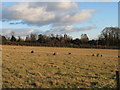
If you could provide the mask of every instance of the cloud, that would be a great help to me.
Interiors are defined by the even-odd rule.
[[[95,26],[89,25],[91,26],[81,27],[77,27],[73,25],[78,24],[79,24],[87,20],[92,18],[94,13],[98,11],[97,10],[91,9],[85,9],[87,10],[80,9],[80,7],[77,3],[71,2],[52,2],[35,2],[31,3],[25,2],[27,3],[17,3],[9,6],[5,8],[5,7],[3,8],[2,13],[2,21],[4,22],[8,22],[12,25],[19,24],[25,24],[29,26],[36,26],[40,27],[41,26],[49,25],[51,26],[48,31],[41,32],[41,30],[35,29],[3,29],[3,34],[8,36],[10,35],[12,31],[14,31],[16,36],[18,36],[25,37],[25,36],[30,34],[33,33],[40,34],[38,33],[49,34],[62,34],[76,32],[87,30],[91,30],[96,28]]]
[[[7,35],[5,36],[10,35],[11,35],[12,30],[11,29],[7,29],[6,31],[6,29],[2,29],[2,35]]]
[[[46,8],[47,11],[51,11],[64,10],[70,10],[75,9],[80,7],[75,3],[65,2],[64,3],[62,2],[51,2],[53,3],[49,2],[43,2],[39,3],[33,2],[35,3],[30,3],[30,7],[34,8],[39,7],[41,6]]]
[[[27,37],[26,36],[31,34],[32,33],[37,34],[38,33],[42,33],[37,29],[16,29],[8,28],[4,28],[6,29],[2,29],[2,35],[9,36],[7,37],[11,36],[11,33],[14,32],[15,34],[15,36],[21,36],[23,38]],[[17,32],[16,33],[16,31],[17,31]]]
[[[47,35],[54,34],[60,34],[58,35],[62,34],[66,34],[64,33],[69,34],[73,32],[78,32],[88,30],[96,29],[96,26],[90,26],[80,27],[76,27],[72,25],[68,25],[66,26],[57,26],[51,29],[52,30],[42,31],[38,29],[29,29],[25,28],[27,29],[21,29],[23,28],[19,29],[7,28],[3,28],[2,31],[2,35],[4,35],[8,37],[10,37],[12,32],[14,32],[14,33],[16,37],[19,36],[20,36],[25,39],[26,36],[31,34],[31,33],[39,35],[37,34],[43,34]]]
[[[34,2],[35,3],[18,3],[5,8],[3,8],[2,12],[3,18],[2,16],[3,20],[10,21],[21,20],[21,24],[25,24],[30,25],[39,26],[50,25],[50,24],[54,26],[57,25],[66,25],[64,24],[68,25],[77,23],[82,22],[88,19],[92,18],[93,14],[97,11],[95,10],[80,10],[80,7],[76,4],[78,3],[68,2],[51,2],[53,3],[49,2],[46,3],[42,2],[38,3]],[[74,12],[71,11],[76,11]]]
[[[3,19],[12,20],[23,20],[25,22],[31,22],[31,24],[42,22],[48,21],[53,18],[54,18],[54,13],[50,12],[47,12],[44,7],[31,8],[29,7],[29,3],[21,3],[19,4],[13,5],[7,8],[3,9]]]
[[[52,29],[45,32],[43,33],[46,34],[54,34],[52,33],[57,34],[63,34],[67,33],[78,32],[88,30],[96,29],[96,26],[92,26],[80,27],[79,28],[72,25],[67,25],[69,26],[59,26],[55,27]]]
[[[72,23],[81,22],[86,20],[92,17],[92,13],[96,12],[96,10],[82,10],[72,15],[69,14],[65,16],[60,20],[63,22],[68,23]]]

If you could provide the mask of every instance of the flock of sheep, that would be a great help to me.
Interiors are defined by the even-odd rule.
[[[58,53],[53,52],[52,56],[53,55],[56,55]],[[31,52],[32,53],[34,53],[33,49]],[[71,53],[68,53],[69,56]]]
[[[103,55],[98,53],[95,55],[96,54],[92,54],[92,56],[97,56],[97,57],[101,56],[102,58]],[[56,55],[58,53],[53,52],[52,56],[53,55]],[[68,52],[68,55],[71,55],[73,53]],[[33,49],[31,52],[32,53],[34,53]]]
[[[95,55],[96,54],[92,54],[92,56],[97,56],[97,57],[101,56],[102,58],[103,55],[98,53]]]
[[[95,56],[100,57],[98,56],[102,57],[103,55],[98,53],[96,54],[92,54],[92,56]],[[68,55],[71,55],[73,53],[69,52],[68,51]],[[56,54],[54,51],[52,55],[57,55],[57,52]],[[31,52],[32,53],[34,53],[33,49]],[[2,51],[2,48],[0,48],[0,51]],[[15,50],[15,47],[14,48]]]

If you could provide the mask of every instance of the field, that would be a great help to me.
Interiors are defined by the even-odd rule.
[[[119,50],[105,49],[91,49],[71,48],[66,48],[46,47],[42,47],[22,46],[11,46],[3,45],[2,48],[2,78],[3,82],[2,87],[5,88],[90,88],[94,87],[103,88],[107,87],[110,88],[115,88],[116,86],[115,76],[115,72],[117,69],[118,57],[117,59],[118,51]],[[99,53],[103,55],[102,57],[92,56],[92,54],[96,54]],[[33,49],[34,53],[30,53]],[[55,54],[57,55],[53,55],[53,52],[57,53]],[[67,53],[71,53],[70,55]]]

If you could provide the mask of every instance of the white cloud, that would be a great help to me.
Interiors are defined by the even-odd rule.
[[[94,26],[79,27],[79,28],[74,26],[73,24],[80,23],[92,18],[94,13],[98,10],[90,9],[86,10],[82,10],[79,8],[81,7],[76,4],[78,3],[70,2],[63,3],[61,2],[52,2],[54,3],[49,2],[45,3],[46,2],[37,3],[39,2],[29,3],[25,2],[27,3],[17,3],[8,7],[2,9],[3,14],[2,12],[3,17],[2,18],[7,21],[10,21],[10,23],[17,24],[23,24],[35,26],[41,26],[50,25],[52,26],[51,30],[50,30],[43,32],[39,31],[41,30],[33,29],[4,29],[3,32],[4,35],[10,35],[11,31],[14,31],[16,36],[20,36],[25,37],[25,36],[31,34],[29,33],[34,33],[53,34],[51,33],[58,34],[63,34],[67,33],[78,32],[84,30],[89,30],[97,28]],[[21,21],[17,23],[16,23],[17,21]]]
[[[90,26],[80,27],[76,27],[72,25],[68,25],[66,26],[57,26],[51,29],[52,30],[42,31],[38,29],[21,29],[23,28],[19,29],[5,28],[2,29],[2,35],[4,35],[8,37],[10,37],[13,31],[15,36],[20,36],[25,39],[26,36],[31,34],[32,33],[37,34],[37,35],[42,33],[43,34],[49,35],[52,34],[65,34],[65,33],[69,34],[73,32],[78,32],[88,30],[96,29],[96,26]]]
[[[88,30],[96,29],[96,26],[90,26],[80,27],[76,27],[72,25],[68,26],[70,25],[66,26],[59,26],[52,28],[52,29],[45,32],[43,33],[46,34],[54,34],[52,33],[57,34],[63,34],[67,33],[78,32]]]
[[[24,38],[26,36],[32,34],[30,33],[35,33],[36,34],[41,33],[39,30],[35,29],[16,29],[8,28],[4,28],[6,29],[2,29],[2,35],[9,36],[7,37],[11,36],[11,33],[14,32],[15,36],[20,36]],[[16,31],[17,31],[17,32],[16,33]]]
[[[21,3],[17,5],[14,5],[5,9],[2,9],[6,11],[3,11],[3,19],[14,20],[21,20],[22,18],[22,20],[34,23],[39,22],[47,21],[53,18],[54,18],[54,13],[50,12],[47,12],[44,7],[31,8],[29,7],[29,3]]]
[[[81,22],[86,20],[87,19],[91,18],[93,13],[97,11],[95,10],[80,10],[80,11],[76,13],[73,15],[67,14],[69,15],[67,15],[61,19],[62,21],[68,23],[68,22],[71,23]]]
[[[40,6],[45,7],[47,11],[51,11],[62,10],[70,10],[75,9],[80,7],[75,3],[69,2],[51,2],[53,3],[49,2],[43,2],[39,3],[33,2],[35,3],[29,3],[30,5],[30,7],[34,7],[35,8]]]
[[[6,29],[3,30],[2,28],[2,35],[11,35],[12,30],[10,29],[4,30]]]
[[[78,5],[74,3],[70,3],[64,2],[65,3],[59,2],[57,6],[56,4],[56,8],[59,9],[63,9],[68,10],[76,8],[80,7]]]
[[[65,30],[71,31],[72,30],[75,28],[73,25],[69,25],[65,27]]]
[[[34,25],[38,26],[49,25],[49,24],[54,25],[59,25],[72,24],[84,21],[88,19],[92,18],[92,14],[96,12],[96,10],[80,10],[78,5],[75,3],[68,2],[64,3],[62,2],[50,3],[52,2],[46,3],[43,2],[39,3],[34,2],[36,3],[18,3],[16,4],[3,9],[3,17],[1,18],[8,20],[8,21],[17,20],[22,20],[22,23],[29,25]],[[76,12],[74,13],[71,12],[72,10],[76,10]]]

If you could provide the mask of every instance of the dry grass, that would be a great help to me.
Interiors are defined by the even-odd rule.
[[[85,49],[65,48],[45,47],[37,47],[17,46],[3,46],[2,54],[3,52],[2,58],[3,66],[2,70],[3,70],[2,74],[3,84],[3,88],[32,88],[36,87],[43,88],[76,88],[74,87],[79,88],[104,87],[108,87],[114,88],[115,86],[115,72],[117,69],[117,56],[118,52],[117,50],[101,49]],[[103,55],[103,57],[100,57],[92,56],[93,52],[95,54],[99,53]],[[34,53],[30,53],[33,49]],[[53,55],[53,52],[57,53],[55,54],[57,55]],[[70,55],[67,53],[71,53]]]

